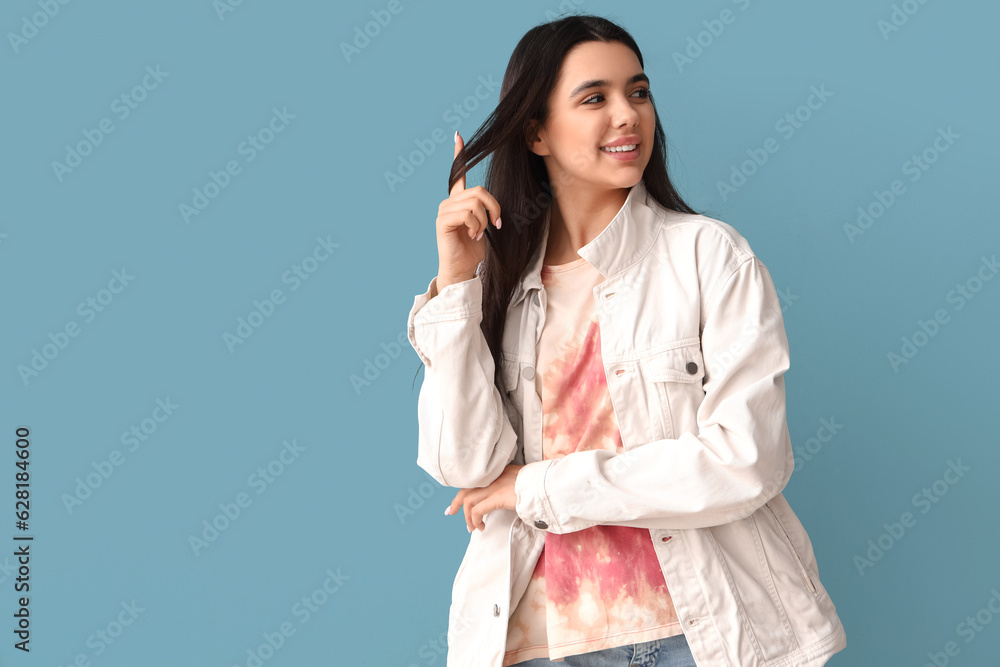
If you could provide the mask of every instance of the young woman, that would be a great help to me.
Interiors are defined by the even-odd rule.
[[[504,76],[498,107],[466,147],[457,133],[448,198],[441,202],[436,223],[439,271],[424,294],[416,296],[408,320],[408,338],[426,370],[418,401],[418,464],[443,485],[461,488],[444,513],[463,512],[471,537],[453,586],[447,666],[577,666],[818,667],[847,645],[845,631],[821,580],[809,537],[781,493],[795,465],[785,417],[784,373],[789,367],[788,345],[777,295],[767,269],[734,227],[692,211],[675,191],[667,174],[664,137],[638,46],[624,29],[606,19],[580,14],[535,27],[518,42]],[[466,188],[465,172],[491,154],[485,187]]]

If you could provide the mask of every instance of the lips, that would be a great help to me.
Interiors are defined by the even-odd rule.
[[[620,146],[637,145],[641,143],[641,136],[634,134],[617,138],[606,144],[601,146],[601,148],[611,148]]]
[[[630,135],[615,140],[605,146],[600,147],[600,151],[609,157],[619,162],[626,163],[636,162],[640,156],[640,146],[641,138],[637,135]]]
[[[614,149],[605,149],[605,147],[602,147],[601,151],[608,153],[616,154],[621,153],[633,152],[638,149],[638,144],[634,144],[630,145],[624,145],[617,147]]]

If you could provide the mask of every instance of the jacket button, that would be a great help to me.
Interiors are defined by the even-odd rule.
[[[533,367],[527,365],[522,372],[522,376],[526,379],[529,380],[533,379],[534,375],[534,371]]]
[[[493,613],[495,617],[499,616],[500,612],[500,607],[496,604],[494,604]]]
[[[547,523],[541,520],[536,520],[534,523],[535,526],[540,529],[547,529],[548,525]]]
[[[698,371],[698,367],[697,363],[693,361],[689,361],[686,366],[686,369],[689,374],[696,374]]]

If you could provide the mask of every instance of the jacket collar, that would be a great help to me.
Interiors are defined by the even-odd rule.
[[[649,249],[655,235],[657,224],[655,212],[656,202],[649,195],[643,179],[631,188],[623,206],[603,231],[591,241],[578,250],[578,254],[605,276],[610,277],[633,265]],[[511,300],[511,307],[516,306],[531,290],[540,289],[542,285],[540,275],[549,233],[551,208],[546,211],[543,223],[545,228],[538,248],[529,262],[522,279],[517,285]]]

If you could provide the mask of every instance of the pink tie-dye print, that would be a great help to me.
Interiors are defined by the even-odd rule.
[[[668,637],[683,633],[651,542],[649,530],[623,526],[599,525],[567,534],[546,533],[545,544],[527,588],[509,620],[504,666],[535,658],[561,661],[566,656]],[[536,385],[543,408],[543,458],[559,458],[576,451],[599,449],[624,452],[616,416],[607,388],[601,353],[600,331],[593,299],[593,288],[606,278],[582,258],[564,265],[543,265],[541,276],[547,297],[546,321],[538,346]]]

